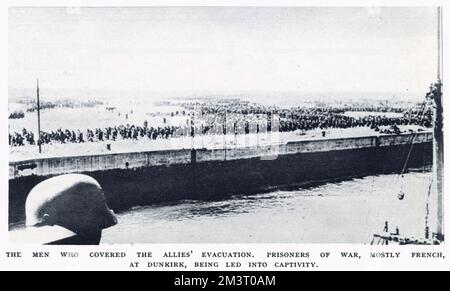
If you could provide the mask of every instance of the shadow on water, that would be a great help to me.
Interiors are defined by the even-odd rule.
[[[262,209],[270,209],[280,207],[289,207],[291,198],[298,197],[299,190],[303,197],[317,196],[323,198],[324,194],[320,192],[315,193],[307,190],[318,189],[322,186],[329,184],[333,184],[337,186],[342,182],[353,180],[357,178],[347,178],[334,181],[325,181],[305,183],[280,187],[272,187],[254,194],[249,194],[233,195],[227,198],[211,200],[184,200],[161,203],[151,205],[134,207],[128,210],[121,211],[117,214],[125,216],[132,213],[140,212],[144,213],[151,209],[156,218],[174,221],[179,220],[194,219],[206,217],[217,218],[222,218],[239,214],[245,214]]]
[[[148,209],[154,211],[154,215],[160,219],[171,220],[179,220],[194,219],[204,217],[209,217],[216,218],[229,216],[233,216],[237,214],[243,214],[252,212],[253,209],[263,208],[270,204],[273,207],[282,204],[281,200],[287,195],[277,195],[277,192],[273,192],[269,194],[260,194],[251,196],[237,195],[226,199],[211,201],[189,200],[146,206],[135,207],[127,211],[120,211],[119,215],[127,216],[131,212],[146,212]]]

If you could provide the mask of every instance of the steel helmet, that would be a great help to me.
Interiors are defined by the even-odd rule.
[[[89,236],[100,233],[104,229],[117,224],[117,220],[114,214],[107,205],[103,190],[98,182],[91,177],[81,174],[66,174],[47,179],[34,187],[30,192],[27,198],[25,208],[27,226],[61,226],[81,236]]]

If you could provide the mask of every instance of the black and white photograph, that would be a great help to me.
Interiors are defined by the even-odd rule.
[[[243,6],[50,7],[8,7],[8,19],[8,240],[11,245],[248,244],[439,245],[444,244],[443,137],[443,57],[442,8],[437,6],[385,7],[327,7]]]

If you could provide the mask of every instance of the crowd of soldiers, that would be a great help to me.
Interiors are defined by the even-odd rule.
[[[391,133],[379,127],[391,127],[393,133],[399,133],[398,125],[415,125],[427,127],[432,127],[431,109],[424,110],[424,106],[402,111],[400,116],[390,117],[383,115],[369,115],[355,117],[344,114],[349,108],[337,107],[314,107],[280,108],[239,101],[230,102],[190,103],[185,106],[188,112],[180,111],[172,115],[187,115],[185,124],[168,125],[166,117],[164,117],[163,126],[153,127],[148,125],[147,120],[142,126],[138,126],[129,124],[111,127],[80,130],[59,129],[48,132],[42,131],[40,141],[35,140],[33,133],[24,129],[19,133],[9,134],[9,145],[14,146],[21,146],[27,144],[78,143],[104,141],[129,140],[136,140],[146,138],[150,140],[166,139],[174,137],[210,134],[218,135],[223,134],[242,134],[268,132],[275,130],[280,132],[305,131],[317,129],[368,127],[383,133]],[[376,112],[387,112],[382,110]]]
[[[398,107],[380,106],[357,106],[354,108],[346,105],[337,107],[329,106],[317,107],[305,106],[287,109],[283,108],[277,108],[272,106],[268,107],[262,105],[236,101],[236,102],[229,104],[219,102],[211,106],[211,104],[203,105],[198,104],[198,110],[201,116],[208,116],[205,118],[212,118],[211,124],[214,124],[224,116],[229,119],[230,115],[239,124],[243,124],[245,128],[266,126],[270,128],[274,121],[273,116],[278,118],[278,129],[282,132],[287,132],[299,130],[305,131],[315,129],[369,127],[378,131],[380,127],[390,126],[411,125],[417,125],[427,127],[432,127],[432,113],[430,108],[425,109],[424,104],[408,109],[399,109]],[[373,115],[368,114],[360,117],[355,117],[343,114],[348,111],[356,111],[373,112],[369,110],[380,113],[393,112],[401,115],[394,117],[379,114]],[[247,129],[243,131],[247,134]],[[265,118],[267,120],[264,125]]]
[[[283,112],[288,113],[293,110],[304,109],[316,109],[322,112],[341,114],[345,112],[366,112],[389,113],[403,113],[408,110],[398,105],[380,105],[360,104],[356,103],[351,105],[345,104],[328,105],[324,103],[318,102],[313,103],[311,102],[304,106],[296,108],[282,108],[272,105],[270,106],[237,99],[227,99],[221,100],[204,102],[200,101],[192,102],[186,102],[181,105],[190,111],[199,111],[203,114],[213,114],[218,115],[231,113],[236,114],[250,115],[251,114],[280,114]]]
[[[20,119],[25,117],[25,115],[23,111],[14,111],[16,112],[12,112],[9,116],[9,119]]]
[[[430,127],[432,126],[431,111],[421,115],[417,114],[405,113],[398,117],[389,117],[382,115],[370,115],[358,117],[349,116],[320,109],[313,109],[300,108],[290,111],[284,111],[280,113],[280,131],[285,132],[289,131],[302,130],[337,128],[369,127],[378,131],[379,127],[386,126],[415,125]]]
[[[31,131],[29,131],[24,128],[21,133],[16,132],[12,134],[9,134],[9,145],[12,146],[22,146],[26,144],[29,144],[34,145],[36,142],[34,137],[34,133]]]
[[[63,108],[78,108],[93,107],[101,105],[103,105],[103,102],[99,101],[88,100],[86,101],[75,101],[67,99],[62,99],[64,100],[50,101],[41,101],[39,105],[39,109],[42,110],[46,109]],[[26,103],[27,108],[26,111],[29,112],[35,112],[37,109],[37,105],[36,101],[33,100]]]
[[[78,130],[61,129],[53,130],[49,132],[41,131],[41,136],[39,141],[35,141],[33,133],[24,129],[23,129],[21,133],[15,132],[13,134],[9,134],[9,142],[10,146],[22,146],[26,144],[34,144],[73,143],[79,143],[105,141],[128,140],[136,140],[145,137],[152,140],[161,139],[166,139],[172,137],[177,129],[175,126],[155,127],[148,127],[145,123],[144,126],[127,125],[93,129],[88,129],[84,131]]]
[[[342,110],[346,112],[348,111],[365,112],[376,112],[385,113],[389,112],[398,113],[402,113],[406,110],[405,109],[399,106],[391,106],[373,105],[361,104],[358,104],[354,105],[345,105],[338,107]]]

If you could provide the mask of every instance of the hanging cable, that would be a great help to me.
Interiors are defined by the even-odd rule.
[[[408,152],[405,162],[402,168],[401,172],[398,177],[398,179],[403,178],[404,173],[406,170],[412,151],[414,144],[414,140],[417,136],[417,132],[414,132],[414,133],[411,138],[409,151]],[[427,107],[427,103],[425,101],[423,105],[422,104],[423,109],[422,110],[420,119],[419,124],[422,124],[426,111]],[[399,192],[397,196],[399,200],[403,200],[405,196],[405,194],[403,191],[403,183],[400,183],[400,188]]]

